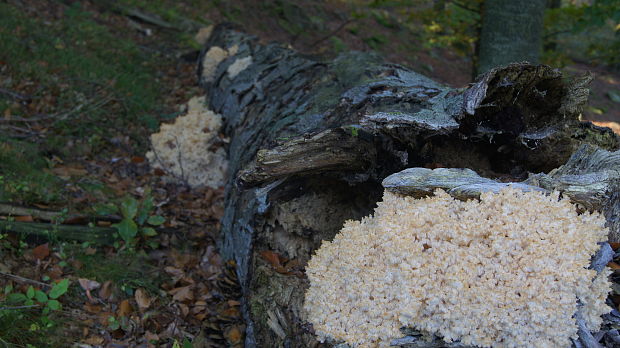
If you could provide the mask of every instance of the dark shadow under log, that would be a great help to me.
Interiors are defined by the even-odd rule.
[[[468,168],[487,178],[500,182],[525,180],[530,173],[547,172],[564,164],[580,145],[586,143],[605,150],[617,150],[620,143],[612,131],[577,121],[586,100],[589,76],[569,80],[552,68],[540,65],[515,64],[491,71],[470,87],[462,89],[447,88],[401,66],[382,63],[378,57],[368,53],[347,53],[331,61],[313,60],[277,44],[263,45],[255,38],[236,31],[227,26],[217,26],[201,55],[199,75],[210,108],[224,117],[224,134],[229,136],[229,178],[226,190],[226,210],[222,223],[221,251],[225,258],[236,260],[243,296],[243,306],[248,324],[246,347],[313,347],[334,345],[317,342],[302,310],[304,292],[308,285],[303,275],[304,266],[321,241],[332,239],[346,219],[358,219],[372,212],[383,191],[381,181],[389,175],[411,167],[445,167]],[[278,255],[283,267],[274,267],[272,255]]]

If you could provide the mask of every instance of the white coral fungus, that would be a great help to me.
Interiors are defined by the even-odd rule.
[[[566,199],[558,199],[557,193],[547,196],[539,192],[523,192],[511,187],[496,193],[483,193],[480,200],[458,201],[439,189],[433,197],[418,200],[386,192],[373,215],[358,221],[348,221],[332,242],[324,242],[305,268],[310,282],[304,307],[319,339],[333,338],[360,347],[388,346],[390,339],[403,337],[398,328],[406,326],[438,335],[448,342],[459,340],[464,344],[488,347],[570,347],[570,338],[577,338],[577,326],[573,316],[578,308],[578,299],[584,304],[583,315],[589,328],[597,332],[601,323],[600,316],[612,310],[604,304],[610,288],[607,269],[597,277],[596,271],[588,269],[591,256],[598,248],[597,242],[605,240],[608,232],[604,226],[605,220],[599,213],[577,213],[575,207]]]
[[[219,141],[219,132],[222,125],[222,117],[205,107],[205,97],[195,97],[189,100],[187,114],[177,118],[173,124],[162,124],[159,132],[151,135],[152,150],[145,154],[153,168],[162,168],[174,178],[188,183],[191,187],[206,186],[216,188],[223,186],[227,168],[227,158],[225,148],[212,146]]]

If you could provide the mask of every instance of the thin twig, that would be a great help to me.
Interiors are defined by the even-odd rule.
[[[0,275],[3,276],[13,279],[21,283],[28,283],[50,288],[53,287],[49,284],[48,284],[34,280],[11,274],[3,272],[0,272]]]
[[[2,307],[0,307],[0,310],[10,310],[25,309],[39,307],[41,306],[37,304],[33,304],[33,305],[14,306]]]
[[[9,90],[2,88],[0,88],[0,94],[3,94],[8,96],[14,99],[22,101],[28,101],[32,99],[30,96],[25,95]]]

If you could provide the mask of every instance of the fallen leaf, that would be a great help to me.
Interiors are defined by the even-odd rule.
[[[146,162],[144,157],[136,156],[132,156],[131,158],[131,162],[137,164]]]
[[[173,279],[175,283],[180,279],[184,277],[184,272],[180,269],[174,267],[168,266],[164,268],[164,271],[170,275]]]
[[[88,313],[96,314],[101,312],[103,308],[101,305],[97,305],[88,303],[86,303],[83,307],[85,311],[90,312]]]
[[[266,250],[260,253],[261,257],[275,268],[282,267],[283,267],[280,260],[280,256],[276,253],[272,251]]]
[[[99,296],[101,299],[108,300],[111,298],[112,294],[112,289],[113,291],[112,285],[112,281],[107,281],[103,283],[103,285],[99,291]]]
[[[182,317],[186,317],[189,313],[189,307],[186,305],[182,303],[180,303],[178,304],[180,311],[181,309],[181,315]]]
[[[609,243],[612,249],[615,250],[619,248],[620,248],[620,243],[618,242],[611,242]]]
[[[287,260],[276,253],[272,251],[266,250],[260,253],[261,257],[266,261],[273,267],[276,272],[283,274],[290,274],[290,273],[283,265]]]
[[[170,290],[168,293],[173,296],[173,300],[181,302],[186,301],[190,301],[194,299],[193,292],[192,294],[192,289],[193,285],[188,285],[190,286],[181,287]]]
[[[224,336],[229,343],[234,344],[238,343],[242,340],[243,335],[242,331],[237,326],[233,326],[224,333]]]
[[[96,248],[88,247],[85,250],[84,248],[84,253],[87,255],[92,255],[96,254],[97,251]]]
[[[46,243],[38,246],[33,249],[32,252],[34,257],[39,260],[43,260],[44,259],[50,255],[49,245],[50,244]]]
[[[122,301],[121,302],[118,309],[117,314],[120,317],[127,317],[132,313],[133,309],[128,299],[126,299]]]
[[[148,309],[151,303],[151,298],[147,295],[145,291],[141,289],[137,289],[135,293],[135,299],[137,303],[140,310],[141,311]]]
[[[104,342],[104,338],[99,336],[92,336],[83,341],[83,343],[93,346],[99,346]]]

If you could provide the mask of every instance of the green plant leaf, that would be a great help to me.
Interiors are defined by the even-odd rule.
[[[7,296],[7,300],[10,302],[23,302],[27,300],[27,298],[24,294],[20,293],[13,293]]]
[[[147,219],[154,206],[152,197],[149,192],[149,194],[147,194],[143,201],[142,201],[138,210],[137,216],[136,220],[139,225],[143,225]]]
[[[63,279],[58,283],[54,284],[48,295],[49,295],[49,298],[54,299],[56,299],[67,292],[69,284],[69,280],[67,279]]]
[[[25,306],[32,306],[34,305],[34,301],[31,299],[26,299],[26,301],[24,303]]]
[[[148,237],[156,236],[157,234],[156,230],[154,228],[148,227],[146,227],[142,229],[142,234],[145,236],[150,236]]]
[[[121,213],[125,219],[129,219],[133,220],[135,217],[137,213],[138,209],[138,202],[135,198],[131,197],[126,197],[123,201],[120,206]]]
[[[119,223],[112,226],[116,227],[121,238],[127,242],[130,242],[136,235],[138,231],[138,226],[133,220],[125,218]]]
[[[30,299],[34,298],[35,292],[33,286],[29,286],[26,292],[26,296],[29,300]]]
[[[61,307],[61,305],[59,301],[55,300],[49,300],[47,303],[47,307],[52,310],[59,310]]]
[[[36,290],[35,293],[35,298],[38,302],[45,303],[48,301],[48,295],[43,292],[39,290]]]
[[[186,348],[193,348],[193,346],[191,342],[186,338],[184,338],[183,342],[183,346],[181,347]]]
[[[158,226],[164,223],[165,222],[165,218],[162,216],[156,215],[153,215],[149,216],[147,221],[148,223],[149,224],[153,226]]]
[[[99,203],[94,206],[95,213],[98,215],[110,215],[118,213],[119,210],[117,206],[111,203]]]

